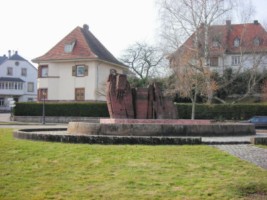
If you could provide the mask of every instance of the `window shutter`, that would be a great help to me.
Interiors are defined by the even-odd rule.
[[[72,76],[76,76],[76,72],[77,68],[76,66],[72,66]]]
[[[84,67],[84,76],[88,76],[88,66],[86,64]]]
[[[37,99],[38,97],[38,101],[41,101],[41,89],[38,89],[38,93],[37,91],[38,94]]]
[[[42,77],[41,76],[41,68],[42,68],[39,64],[38,69],[38,78]]]

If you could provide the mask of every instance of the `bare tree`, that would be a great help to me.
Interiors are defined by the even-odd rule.
[[[240,60],[236,69],[236,75],[226,82],[215,83],[212,76],[213,68],[211,68],[213,56],[222,57],[222,69],[226,69],[231,66],[224,65],[225,53],[230,48],[225,36],[231,29],[231,22],[228,29],[221,28],[224,26],[217,26],[213,25],[226,17],[233,16],[232,10],[239,8],[238,13],[242,17],[242,21],[247,20],[253,14],[254,9],[250,1],[246,4],[243,0],[242,5],[239,1],[223,0],[182,0],[178,1],[172,0],[160,0],[160,10],[162,26],[161,36],[163,44],[168,44],[164,46],[170,62],[171,67],[175,69],[173,73],[184,73],[183,76],[187,76],[190,81],[186,81],[189,86],[187,95],[193,90],[201,91],[200,89],[205,85],[206,92],[202,91],[206,96],[209,104],[215,97],[214,88],[219,89],[231,84],[240,72],[249,69],[251,77],[248,82],[246,94],[240,100],[251,94],[258,80],[255,79],[255,75],[262,61],[263,53],[258,51],[258,48],[251,48],[251,41],[247,45],[248,37],[246,26],[242,27],[242,33],[239,39],[240,45],[234,53],[240,55]],[[195,76],[192,76],[192,72],[186,73],[188,70],[177,70],[177,68],[186,68],[184,67],[193,69],[197,71],[197,78],[201,76],[202,83],[204,79],[207,84],[199,84],[198,89],[196,86]],[[185,57],[188,62],[181,62],[181,57]],[[250,60],[250,66],[248,69],[246,60]],[[253,62],[250,58],[254,50],[254,57]],[[181,74],[176,75],[181,79]],[[250,52],[246,50],[250,47]],[[246,15],[243,14],[246,9]],[[191,57],[187,58],[189,54]],[[243,7],[238,6],[243,5]]]
[[[232,9],[233,5],[232,1],[228,0],[182,0],[178,1],[172,0],[159,0],[159,4],[160,18],[162,23],[161,32],[161,37],[163,40],[163,44],[168,44],[164,46],[168,46],[167,50],[169,51],[168,53],[175,51],[178,48],[194,33],[198,32],[199,28],[203,24],[205,34],[205,38],[204,49],[207,50],[208,48],[208,36],[209,26],[211,25],[225,15]],[[199,41],[198,33],[195,36],[196,38],[195,42]],[[204,53],[207,55],[207,52]]]
[[[177,75],[177,81],[178,89],[183,90],[181,94],[188,94],[192,102],[192,119],[194,119],[196,96],[200,93],[205,94],[211,102],[214,90],[212,86],[213,82],[211,79],[211,72],[208,64],[209,56],[209,27],[217,20],[225,14],[231,9],[230,0],[226,7],[225,0],[182,0],[178,1],[172,0],[162,0],[160,6],[161,19],[163,25],[161,37],[172,47],[178,50],[168,56],[172,68]],[[181,88],[181,86],[186,84],[188,85]]]
[[[136,43],[132,45],[127,49],[124,52],[124,53],[120,59],[123,63],[129,66],[131,71],[135,73],[137,77],[141,79],[142,80],[147,80],[148,78],[152,78],[160,76],[164,73],[163,68],[163,56],[162,54],[157,47],[152,46],[145,42],[136,42]]]
[[[192,104],[192,108],[191,119],[195,119],[195,108],[197,96],[207,96],[210,91],[214,91],[218,88],[216,84],[212,79],[209,83],[206,78],[211,76],[209,69],[204,67],[204,60],[200,57],[198,57],[198,52],[190,50],[186,48],[179,48],[179,54],[174,56],[169,57],[172,67],[174,79],[173,84],[175,85],[170,86],[168,92],[172,94],[174,90],[176,92],[178,91],[181,96],[190,98]]]

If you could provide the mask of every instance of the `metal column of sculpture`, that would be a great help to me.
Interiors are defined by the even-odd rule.
[[[132,119],[173,119],[177,118],[177,110],[172,101],[163,96],[158,84],[154,83],[147,88],[131,88],[126,75],[112,73],[109,76],[107,83],[107,102],[109,113],[111,118]]]

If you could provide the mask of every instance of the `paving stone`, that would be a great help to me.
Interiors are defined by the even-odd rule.
[[[244,145],[240,144],[242,145],[212,145],[215,147],[219,149],[229,153],[243,160],[245,160],[254,164],[265,169],[267,169],[267,149],[261,148],[251,145]]]

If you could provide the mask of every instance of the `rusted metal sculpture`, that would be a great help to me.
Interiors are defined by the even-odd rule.
[[[177,110],[172,101],[164,97],[158,84],[149,85],[148,88],[131,88],[126,75],[121,74],[111,73],[108,78],[106,92],[108,109],[111,118],[130,119],[177,119]]]

